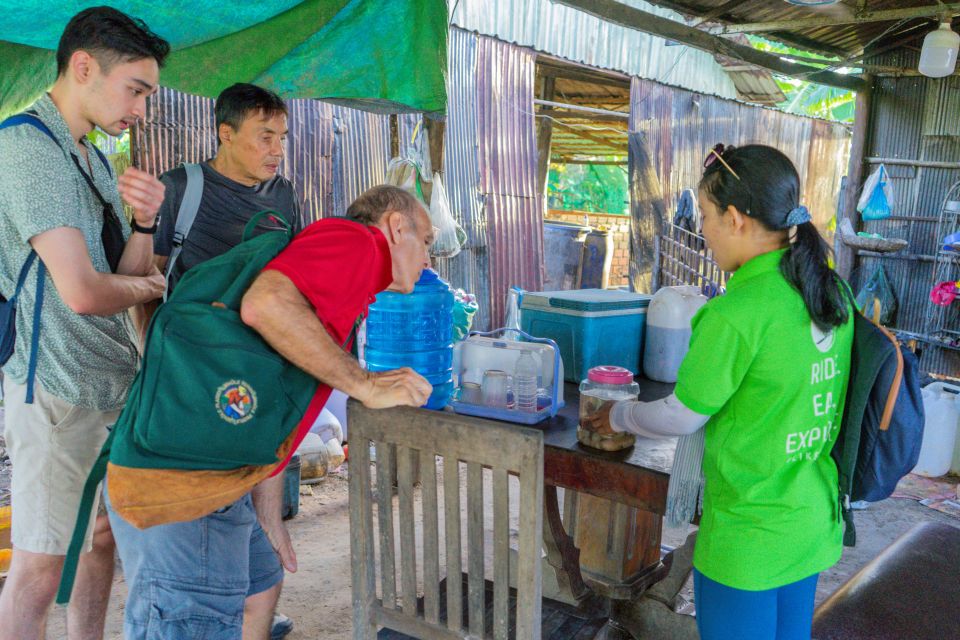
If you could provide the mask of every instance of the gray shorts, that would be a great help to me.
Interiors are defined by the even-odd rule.
[[[129,640],[169,640],[189,638],[204,638],[208,640],[234,640],[241,637],[244,602],[247,597],[267,590],[283,580],[283,568],[265,533],[260,526],[249,494],[225,508],[194,521],[154,526],[143,530],[135,528],[110,509],[108,487],[107,506],[128,589],[124,623],[124,637]]]

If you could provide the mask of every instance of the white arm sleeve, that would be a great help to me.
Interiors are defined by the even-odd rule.
[[[631,401],[621,401],[616,403],[610,413],[611,427],[617,431],[627,431],[643,437],[654,438],[664,438],[691,434],[703,427],[710,417],[693,411],[681,403],[675,395],[671,395],[665,398],[651,402]]]

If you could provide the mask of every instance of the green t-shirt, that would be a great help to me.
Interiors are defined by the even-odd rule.
[[[784,249],[755,257],[740,268],[729,281],[726,295],[711,300],[694,318],[690,349],[679,370],[676,396],[691,410],[711,417],[705,427],[704,470],[704,508],[694,554],[694,566],[704,575],[729,587],[755,591],[781,587],[831,567],[841,556],[842,540],[837,471],[830,452],[839,430],[849,373],[853,330],[852,321],[824,335],[811,320],[799,293],[783,277],[778,268]]]

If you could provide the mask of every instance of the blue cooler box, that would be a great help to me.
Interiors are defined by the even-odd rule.
[[[559,347],[567,381],[578,382],[585,379],[589,368],[599,365],[611,365],[624,367],[635,373],[640,371],[641,356],[647,309],[653,295],[633,293],[619,290],[584,289],[580,290],[545,292],[524,292],[521,304],[521,324],[524,331],[536,337],[553,339]]]

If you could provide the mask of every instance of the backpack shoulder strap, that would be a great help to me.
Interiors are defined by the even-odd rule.
[[[43,133],[47,136],[59,147],[61,146],[45,123],[37,116],[29,112],[25,112],[11,116],[0,123],[0,129],[22,125],[29,125]]]
[[[61,574],[61,578],[56,600],[57,604],[65,604],[69,601],[77,571],[79,559],[92,513],[95,496],[101,482],[106,475],[112,444],[116,436],[118,425],[114,425],[102,447],[101,451],[92,468],[83,487],[77,520],[68,549]]]
[[[202,198],[204,183],[202,167],[196,163],[183,163],[187,178],[186,187],[178,211],[171,253],[168,259],[165,275],[168,283],[175,264],[182,250],[182,246],[196,218]],[[169,293],[165,292],[164,301]]]

